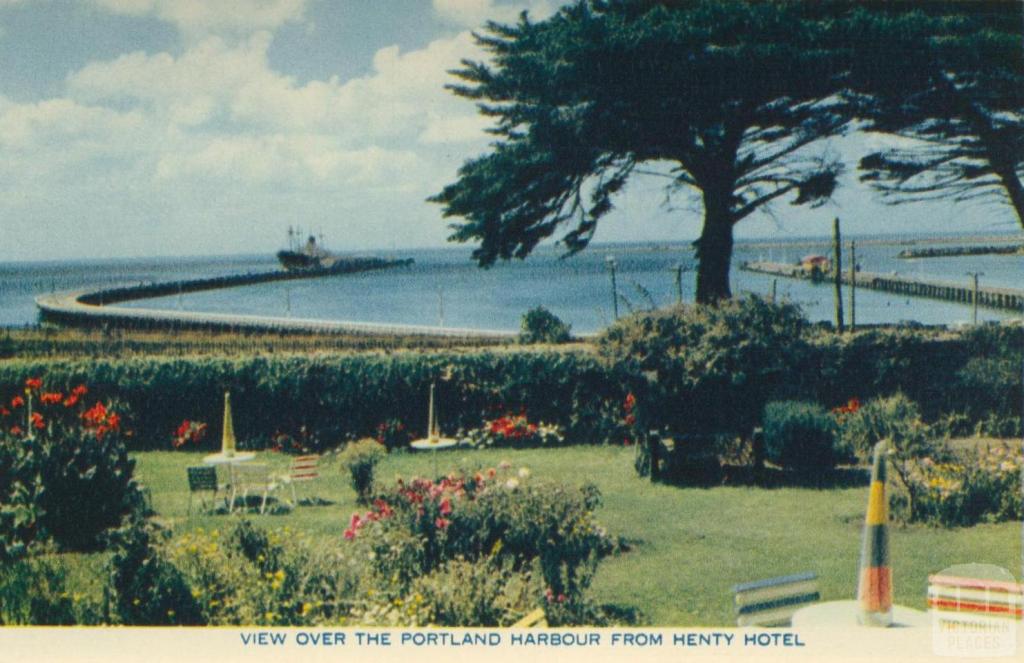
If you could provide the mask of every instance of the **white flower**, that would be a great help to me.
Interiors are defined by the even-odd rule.
[[[519,485],[519,480],[513,477],[508,479],[505,484],[505,487],[510,490],[516,489]]]
[[[530,471],[527,467],[523,467],[519,469],[518,474],[519,478],[524,479],[528,478],[530,475]]]
[[[510,462],[506,460],[502,460],[499,464],[499,468],[503,470],[507,470],[511,468],[511,464]]]

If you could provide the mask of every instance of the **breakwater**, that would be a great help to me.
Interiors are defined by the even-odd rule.
[[[974,303],[974,287],[968,283],[961,284],[946,282],[926,281],[906,276],[858,271],[855,278],[856,287],[902,295],[934,299],[969,304]],[[1024,312],[1024,290],[986,286],[979,286],[977,293],[979,306],[983,307],[1020,313]],[[811,280],[811,274],[805,271],[798,265],[767,262],[749,262],[741,265],[741,270],[783,277]],[[847,285],[851,284],[850,274],[845,271],[842,275],[842,282]],[[832,276],[826,276],[822,284],[832,283]]]
[[[410,265],[412,260],[390,260],[378,258],[354,258],[330,272],[299,272],[277,271],[251,273],[190,280],[150,283],[99,289],[46,294],[35,298],[36,306],[43,321],[69,326],[88,327],[119,327],[149,329],[233,332],[253,332],[387,336],[410,336],[505,340],[513,339],[517,333],[503,330],[485,330],[398,324],[391,324],[234,314],[227,314],[115,306],[121,302],[278,281],[329,276]]]
[[[931,247],[916,249],[906,249],[899,252],[896,257],[903,259],[968,256],[983,255],[1005,255],[1024,254],[1024,245],[1017,244],[1006,246],[965,246],[943,247]]]

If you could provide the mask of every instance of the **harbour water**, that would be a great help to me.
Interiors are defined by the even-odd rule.
[[[124,306],[336,320],[515,330],[524,311],[541,304],[571,324],[575,332],[596,332],[614,318],[609,256],[614,258],[619,314],[670,304],[677,300],[676,270],[682,264],[682,300],[693,301],[695,262],[691,245],[681,244],[595,246],[575,256],[562,260],[556,248],[541,248],[526,260],[500,264],[484,271],[475,266],[468,247],[402,251],[397,257],[414,257],[415,265],[398,269],[257,285],[128,302]],[[54,291],[187,279],[276,269],[276,261],[270,255],[211,258],[149,259],[0,264],[0,326],[18,326],[36,323],[34,296]],[[1024,258],[1018,255],[992,255],[906,260],[895,257],[906,245],[895,241],[884,244],[863,241],[857,248],[857,262],[864,271],[901,274],[928,280],[968,283],[968,272],[980,272],[983,285],[1024,288]],[[970,306],[861,290],[857,294],[857,322],[865,325],[914,321],[930,325],[963,323],[972,319]],[[738,270],[741,262],[763,260],[794,263],[806,254],[830,252],[827,239],[782,245],[774,242],[740,243],[735,250],[731,280],[734,293],[750,292],[766,295],[772,290],[773,277]],[[800,304],[811,320],[830,320],[833,316],[832,285],[778,278],[775,285],[778,296]],[[1021,317],[1010,312],[981,309],[982,321]],[[928,246],[927,238],[917,237],[915,247]]]

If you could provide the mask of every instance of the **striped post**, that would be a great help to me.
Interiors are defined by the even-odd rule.
[[[230,399],[230,392],[225,392],[224,405],[224,415],[222,439],[222,452],[225,456],[230,457],[234,456],[236,449],[237,442],[233,428],[233,424]]]
[[[886,478],[885,449],[886,441],[875,444],[869,496],[862,545],[858,593],[859,611],[858,620],[861,625],[889,627],[893,622],[892,608],[893,588],[889,554],[887,497],[885,488]]]

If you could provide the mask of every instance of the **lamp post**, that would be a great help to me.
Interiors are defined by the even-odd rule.
[[[978,321],[978,317],[979,281],[979,276],[985,275],[984,273],[978,272],[967,272],[966,275],[971,276],[973,281],[972,303],[973,307],[972,318],[973,325],[977,327]]]
[[[610,270],[613,304],[613,311],[614,319],[617,320],[619,316],[618,311],[618,298],[617,293],[616,270],[617,263],[615,257],[611,255],[607,255],[605,260]]]

